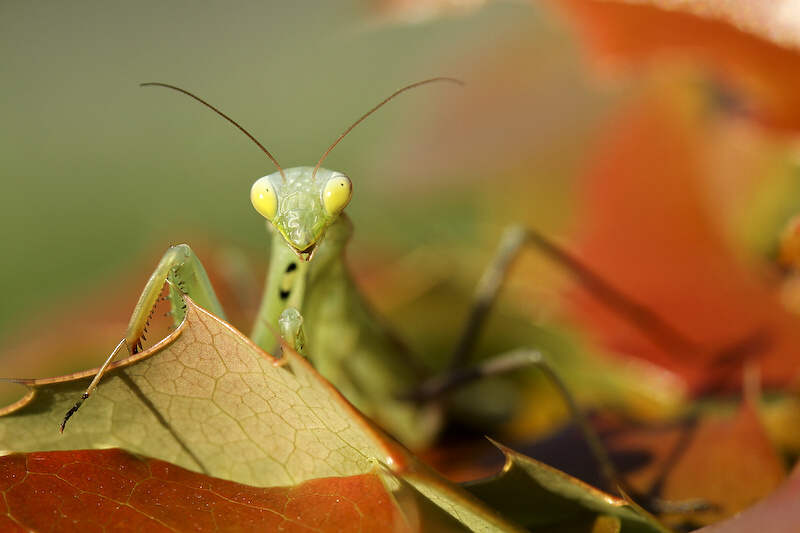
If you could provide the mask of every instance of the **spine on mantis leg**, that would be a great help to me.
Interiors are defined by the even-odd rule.
[[[202,307],[225,320],[224,312],[212,287],[204,268],[189,246],[183,243],[172,247],[166,252],[150,277],[135,307],[126,332],[125,340],[130,352],[135,353],[139,350],[153,309],[157,302],[166,281],[171,281],[169,290],[174,326],[179,325],[185,315],[180,293],[187,294]]]
[[[170,281],[170,297],[174,322],[176,326],[182,321],[185,314],[181,293],[188,294],[203,308],[224,319],[224,313],[214,292],[205,270],[188,245],[182,244],[170,248],[163,256],[147,282],[134,309],[124,338],[106,360],[90,384],[77,402],[66,414],[61,423],[62,433],[67,422],[83,403],[94,391],[109,365],[125,346],[130,354],[137,353],[142,347],[142,342],[152,313],[166,282]]]

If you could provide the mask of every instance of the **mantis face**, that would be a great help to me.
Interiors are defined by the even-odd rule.
[[[321,168],[321,164],[337,144],[361,122],[399,94],[418,86],[436,81],[463,82],[450,78],[432,78],[399,89],[365,114],[344,131],[325,152],[315,167],[299,167],[283,170],[269,151],[238,123],[209,103],[184,89],[164,83],[146,83],[142,86],[160,86],[180,92],[198,101],[231,123],[255,143],[269,158],[277,168],[279,172],[257,179],[251,190],[251,200],[256,210],[266,218],[281,235],[285,242],[301,261],[310,261],[326,231],[349,202],[352,194],[352,183],[344,174]]]
[[[256,210],[273,225],[293,252],[303,261],[310,260],[328,228],[348,204],[352,195],[352,184],[349,178],[342,173],[319,168],[314,176],[314,167],[295,167],[263,177],[257,180],[251,188],[251,201]]]

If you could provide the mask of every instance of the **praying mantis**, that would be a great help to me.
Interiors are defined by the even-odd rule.
[[[361,295],[344,261],[345,246],[353,230],[351,221],[343,211],[352,198],[353,185],[346,175],[320,166],[335,147],[358,124],[398,95],[421,85],[437,82],[462,83],[451,78],[432,78],[399,89],[358,119],[333,142],[314,167],[282,168],[266,148],[235,121],[201,98],[183,89],[163,83],[142,84],[175,90],[196,100],[238,128],[265,153],[278,170],[255,181],[249,196],[254,207],[266,220],[272,243],[268,272],[263,297],[250,339],[264,350],[273,353],[281,343],[276,331],[287,345],[304,355],[350,402],[413,450],[429,444],[441,428],[443,404],[435,399],[445,392],[468,380],[538,364],[561,392],[609,480],[617,477],[602,445],[565,387],[536,350],[520,349],[495,357],[479,367],[464,368],[465,360],[508,270],[519,250],[532,235],[516,225],[506,231],[493,259],[477,286],[473,308],[446,373],[433,377],[403,346]],[[130,355],[140,350],[148,319],[167,281],[176,325],[183,319],[182,310],[173,303],[180,301],[181,293],[188,294],[198,305],[224,319],[225,315],[203,267],[188,245],[182,244],[169,248],[151,275],[137,303],[124,336],[75,405],[64,417],[60,431],[96,388],[110,362],[125,349]]]

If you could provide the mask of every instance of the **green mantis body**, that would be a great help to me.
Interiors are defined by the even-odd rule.
[[[283,313],[289,308],[300,311],[306,344],[305,354],[320,373],[335,385],[357,407],[413,447],[429,440],[438,427],[438,409],[432,404],[423,407],[400,399],[424,378],[424,373],[365,301],[356,287],[345,262],[345,247],[352,233],[352,222],[341,210],[350,198],[350,180],[343,174],[320,168],[314,178],[311,166],[285,170],[286,183],[278,173],[259,179],[253,186],[251,198],[258,211],[268,219],[272,240],[269,270],[261,307],[250,339],[264,349],[271,350],[278,344],[274,332],[283,314],[284,339],[296,346],[289,338],[299,334],[300,323]],[[269,206],[276,204],[275,214],[262,208],[266,189],[276,197],[265,200]]]
[[[431,378],[361,296],[346,266],[344,251],[352,232],[352,224],[343,211],[352,196],[352,184],[345,174],[321,168],[321,163],[336,144],[360,122],[399,93],[422,84],[450,78],[434,78],[400,89],[360,118],[335,141],[315,167],[281,168],[269,152],[238,124],[199,97],[173,86],[157,84],[189,95],[228,120],[254,141],[274,163],[279,172],[257,179],[251,190],[251,202],[266,221],[272,237],[271,256],[264,293],[250,340],[268,352],[275,353],[280,344],[278,329],[286,344],[308,357],[317,370],[337,387],[350,402],[413,450],[428,444],[440,429],[442,403],[422,401],[458,384],[490,373],[500,373],[538,364],[563,395],[609,478],[617,478],[604,450],[560,380],[534,350],[519,349],[489,361],[480,368],[463,368],[464,359],[508,268],[521,246],[532,239],[532,234],[515,226],[507,231],[492,262],[479,283],[475,303],[448,373]],[[151,276],[135,308],[125,336],[75,406],[65,416],[61,428],[95,388],[107,366],[124,345],[130,354],[139,350],[148,320],[165,282],[169,282],[171,302],[180,302],[181,292],[212,313],[224,319],[224,313],[203,268],[187,244],[168,249]],[[183,319],[182,311],[172,306],[176,325]]]
[[[331,382],[357,407],[410,447],[420,446],[430,441],[440,426],[439,406],[435,403],[421,404],[403,399],[426,375],[367,303],[356,287],[344,261],[345,248],[352,232],[352,223],[342,211],[350,201],[352,190],[350,179],[341,173],[321,168],[322,160],[346,133],[390,99],[418,83],[399,90],[365,115],[341,135],[316,166],[282,169],[263,146],[245,131],[278,166],[278,172],[258,179],[251,189],[251,201],[258,212],[267,219],[267,227],[272,236],[270,262],[262,301],[250,339],[267,352],[274,353],[280,347],[276,332],[281,327],[289,345],[305,353],[318,371]],[[125,338],[107,360],[106,366],[125,345],[131,353],[138,351],[151,312],[166,281],[170,282],[171,301],[180,301],[180,292],[187,294],[198,304],[220,317],[225,315],[201,264],[188,245],[177,245],[167,251],[151,276],[134,310]],[[65,418],[61,428],[92,391],[104,371],[104,366],[83,397]],[[218,113],[244,131],[240,126],[208,103],[177,87],[165,86],[189,95]],[[176,325],[183,318],[180,309],[172,309]],[[309,341],[306,347],[294,340],[301,335]]]
[[[338,188],[343,181],[349,187],[349,179],[339,173],[320,168],[315,179],[311,181],[312,167],[284,169],[285,185],[279,172],[262,178],[254,184],[252,196],[255,205],[263,206],[264,189],[271,188],[278,207],[267,226],[272,236],[270,263],[261,304],[250,339],[266,351],[275,354],[280,342],[275,333],[280,329],[287,343],[305,355],[320,373],[330,381],[357,407],[411,447],[421,446],[432,438],[439,426],[438,406],[417,404],[401,399],[426,376],[361,296],[344,261],[345,247],[352,233],[352,223],[344,213],[327,214],[316,190],[331,184]],[[220,316],[225,315],[199,262],[188,245],[178,245],[168,250],[151,277],[137,307],[128,330],[128,346],[137,346],[145,324],[142,319],[155,302],[165,279],[170,279],[175,289],[192,297],[199,305]],[[294,341],[299,334],[308,339],[307,344]],[[181,301],[176,291],[171,297],[171,301]]]

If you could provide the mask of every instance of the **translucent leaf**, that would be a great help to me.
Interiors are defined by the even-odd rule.
[[[94,449],[118,447],[214,477],[258,487],[295,486],[319,478],[365,475],[381,465],[382,476],[390,490],[402,497],[407,486],[425,494],[426,505],[437,512],[418,513],[414,504],[402,510],[424,524],[427,516],[444,516],[466,531],[516,531],[515,527],[450,483],[443,480],[362,415],[301,357],[289,351],[280,365],[233,328],[186,299],[187,318],[175,332],[151,349],[113,364],[95,392],[69,422],[63,435],[58,432],[61,418],[86,388],[95,371],[42,380],[16,380],[31,388],[27,397],[0,412],[0,447],[9,452]],[[408,482],[402,482],[394,476],[408,476]]]
[[[372,437],[373,428],[364,422],[346,402],[300,358],[288,354],[289,364],[281,367],[237,331],[186,300],[191,318],[165,340],[147,351],[115,363],[92,396],[73,417],[62,434],[57,430],[61,418],[80,396],[95,372],[89,371],[65,377],[25,381],[31,392],[21,401],[5,409],[0,420],[0,447],[11,452],[118,447],[222,478],[258,486],[295,484],[311,478],[362,473],[370,467],[370,457],[386,462],[392,454],[392,445]]]

